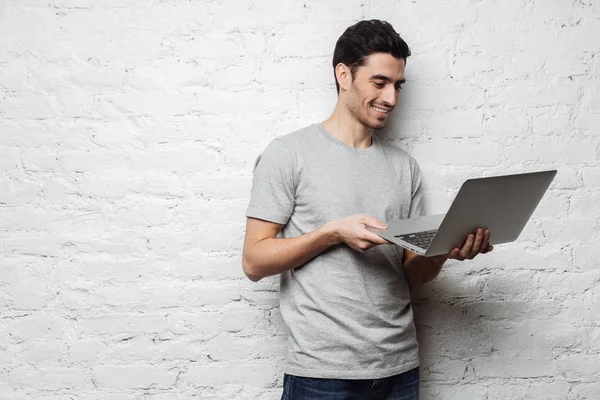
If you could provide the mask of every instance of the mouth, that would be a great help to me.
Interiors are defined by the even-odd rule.
[[[371,105],[371,108],[378,114],[382,116],[387,116],[392,110],[392,108],[388,107],[375,105]]]

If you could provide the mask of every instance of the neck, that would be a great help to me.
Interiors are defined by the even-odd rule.
[[[348,111],[346,107],[341,106],[339,100],[332,115],[321,123],[324,127],[333,137],[350,146],[359,149],[365,149],[371,146],[372,141],[373,129],[366,126],[361,123]]]

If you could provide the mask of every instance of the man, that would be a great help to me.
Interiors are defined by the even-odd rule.
[[[337,41],[333,61],[338,97],[336,108],[327,120],[273,140],[256,162],[243,251],[243,270],[252,281],[280,273],[281,311],[289,332],[289,356],[284,378],[283,399],[417,399],[419,381],[417,344],[410,301],[410,291],[435,278],[448,258],[463,260],[491,250],[488,231],[479,230],[468,237],[463,247],[454,249],[447,255],[426,258],[396,246],[367,230],[366,226],[386,228],[382,220],[402,219],[421,215],[421,175],[416,161],[403,151],[378,139],[373,133],[385,126],[388,116],[397,104],[404,79],[405,62],[411,51],[389,23],[374,20],[360,22],[348,28]]]

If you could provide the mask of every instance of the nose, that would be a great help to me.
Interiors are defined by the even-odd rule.
[[[395,106],[398,100],[399,94],[399,90],[395,90],[397,89],[391,84],[385,86],[385,88],[382,93],[381,100],[391,107]]]

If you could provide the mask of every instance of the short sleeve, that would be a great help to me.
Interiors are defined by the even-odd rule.
[[[412,173],[411,182],[411,201],[409,214],[409,218],[419,217],[423,215],[423,199],[421,181],[421,172],[419,167],[415,160],[411,160],[411,175]]]
[[[286,224],[292,214],[295,204],[294,168],[295,162],[293,154],[282,141],[274,139],[257,159],[254,168],[252,189],[250,202],[245,216],[282,224]]]

